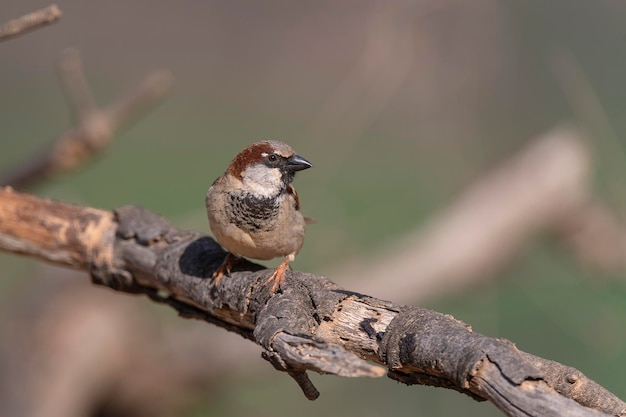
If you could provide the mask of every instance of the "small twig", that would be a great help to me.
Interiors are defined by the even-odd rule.
[[[82,60],[79,51],[74,48],[69,48],[61,53],[58,66],[60,80],[62,84],[63,90],[67,97],[74,114],[74,123],[77,125],[86,120],[89,114],[97,109],[93,94],[89,86],[84,72]]]
[[[110,122],[115,128],[124,127],[156,103],[162,100],[169,92],[173,83],[173,76],[169,70],[157,70],[148,75],[142,83],[136,89],[126,96],[122,97],[102,111]]]
[[[67,131],[48,148],[39,154],[0,177],[0,184],[7,185],[20,189],[24,189],[44,178],[79,167],[99,153],[109,145],[116,131],[128,124],[156,103],[162,100],[171,88],[173,81],[171,73],[165,70],[157,71],[148,76],[142,84],[129,94],[103,109],[97,108],[83,71],[83,66],[78,51],[71,49],[64,52],[60,61],[60,74],[63,86],[75,116],[75,127]]]
[[[23,34],[41,27],[55,22],[60,19],[62,12],[56,4],[53,4],[47,7],[27,14],[18,18],[8,21],[0,26],[0,42]]]

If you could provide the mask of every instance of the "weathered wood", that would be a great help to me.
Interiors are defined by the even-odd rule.
[[[156,215],[142,208],[131,206],[122,207],[113,213],[46,200],[4,189],[0,191],[0,249],[35,257],[66,266],[89,270],[94,282],[125,292],[146,294],[153,300],[170,305],[183,316],[201,319],[235,332],[261,345],[265,350],[263,357],[296,380],[308,398],[313,399],[319,395],[304,373],[309,370],[346,376],[382,376],[387,371],[389,377],[410,384],[424,384],[454,389],[475,399],[491,401],[508,415],[554,416],[559,415],[596,416],[602,413],[616,416],[625,415],[626,404],[574,369],[521,352],[510,342],[474,333],[469,326],[447,315],[421,308],[402,306],[345,290],[321,276],[289,271],[282,291],[272,296],[264,283],[272,271],[246,261],[237,264],[232,273],[216,286],[210,277],[226,254],[213,239],[196,232],[181,232]],[[572,390],[563,388],[562,379],[586,382]]]
[[[517,417],[540,416],[562,417],[603,416],[606,415],[596,410],[588,409],[581,409],[575,401],[565,397],[553,395],[552,389],[546,385],[543,380],[528,380],[523,382],[517,390],[501,371],[497,363],[485,360],[481,365],[474,379],[474,385],[483,392],[488,392],[491,400],[495,405],[508,415]],[[533,399],[529,404],[528,398]]]
[[[86,269],[91,265],[109,265],[113,260],[113,248],[116,226],[112,213],[105,211],[60,203],[14,192],[9,188],[5,188],[2,192],[0,208],[0,246],[6,251],[36,257],[43,260],[78,269]]]

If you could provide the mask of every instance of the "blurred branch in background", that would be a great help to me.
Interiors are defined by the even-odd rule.
[[[0,25],[0,41],[8,40],[44,26],[54,23],[59,20],[62,14],[60,9],[55,3],[47,7],[27,14],[18,18],[9,21]]]
[[[159,320],[134,299],[98,289],[86,281],[83,273],[45,265],[38,269],[41,273],[31,279],[2,311],[4,320],[0,323],[0,338],[5,341],[0,348],[0,416],[81,417],[103,415],[146,417],[178,415],[178,411],[201,396],[206,398],[209,387],[232,375],[237,360],[250,357],[246,362],[259,364],[245,369],[247,374],[262,366],[259,360],[259,347],[249,343],[232,343],[221,330],[191,322],[181,326],[180,320]]]
[[[22,162],[11,170],[0,176],[0,183],[19,189],[27,188],[36,182],[54,175],[71,170],[83,165],[108,147],[116,131],[135,120],[147,110],[162,100],[171,89],[173,78],[170,72],[164,70],[156,71],[147,77],[137,88],[104,109],[97,108],[85,76],[79,52],[74,49],[68,49],[61,56],[59,68],[61,80],[75,118],[75,127],[67,131],[48,148],[30,160]]]
[[[611,209],[592,193],[590,176],[591,156],[586,141],[575,130],[559,129],[531,142],[516,155],[476,180],[447,208],[414,234],[401,239],[382,256],[369,260],[361,259],[337,272],[338,282],[348,282],[355,277],[359,279],[353,283],[359,291],[405,302],[416,302],[457,292],[478,282],[496,278],[499,271],[519,254],[532,238],[542,231],[555,231],[562,241],[570,246],[581,261],[608,270],[621,270],[626,268],[626,228]],[[379,277],[386,274],[394,277],[393,285]]]

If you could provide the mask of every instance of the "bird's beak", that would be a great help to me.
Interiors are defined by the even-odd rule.
[[[313,165],[308,161],[304,158],[296,154],[287,159],[286,170],[293,172],[304,170],[312,167]]]

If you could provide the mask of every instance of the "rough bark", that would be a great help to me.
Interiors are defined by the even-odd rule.
[[[308,398],[315,399],[318,393],[306,376],[306,370],[352,377],[385,375],[408,384],[422,384],[454,389],[478,400],[490,400],[507,415],[559,416],[626,415],[626,404],[575,369],[521,352],[509,341],[490,338],[473,332],[469,326],[448,315],[421,308],[397,305],[343,289],[323,277],[300,272],[289,272],[282,291],[272,296],[263,284],[271,272],[256,264],[241,262],[217,287],[209,277],[226,255],[217,243],[199,232],[180,232],[160,217],[140,207],[126,206],[111,212],[61,203],[15,192],[8,188],[0,191],[0,249],[35,257],[58,264],[90,271],[93,282],[121,291],[148,295],[152,300],[170,305],[183,316],[208,321],[256,342],[265,349],[263,357],[296,380]]]

